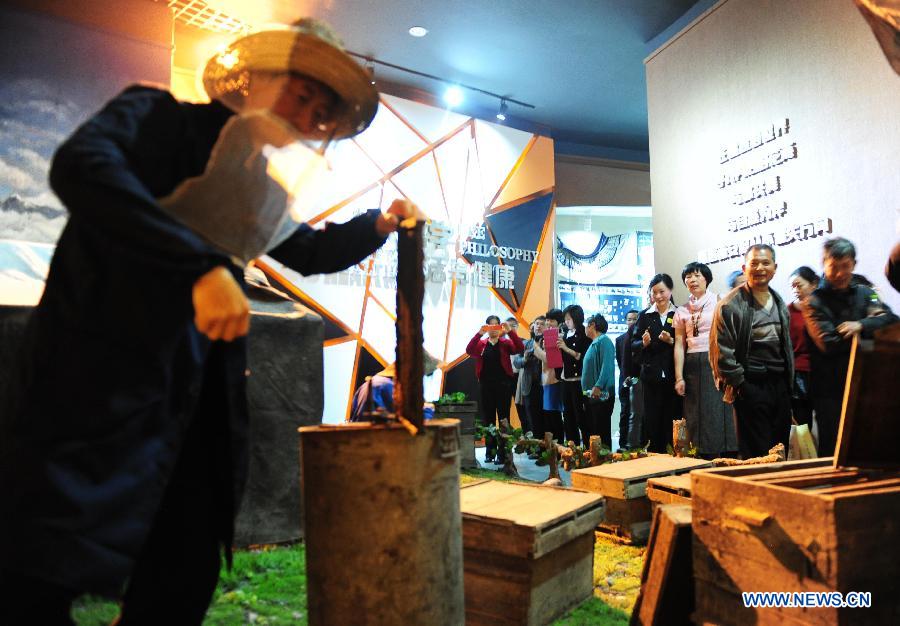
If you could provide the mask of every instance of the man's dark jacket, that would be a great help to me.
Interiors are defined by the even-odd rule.
[[[804,313],[808,333],[815,347],[810,350],[811,369],[810,392],[816,396],[843,397],[852,342],[837,332],[837,327],[845,321],[859,321],[862,326],[861,337],[870,339],[875,331],[897,321],[897,317],[872,288],[856,282],[844,290],[835,290],[827,281],[809,297]]]
[[[751,347],[754,305],[754,297],[749,285],[745,284],[733,289],[719,300],[715,309],[709,342],[709,361],[717,388],[723,392],[723,400],[728,403],[732,403],[744,382]],[[787,307],[779,294],[770,288],[769,292],[779,316],[780,324],[781,354],[785,364],[784,379],[788,389],[793,389],[794,371],[793,349],[790,338],[790,317]]]
[[[220,540],[228,548],[246,472],[247,417],[246,396],[246,354],[244,338],[229,343],[208,341],[193,325],[192,285],[199,277],[218,264],[230,268],[240,283],[240,272],[225,255],[163,212],[155,199],[169,195],[184,179],[202,174],[220,131],[232,113],[218,102],[205,105],[180,104],[166,92],[147,87],[129,87],[57,149],[50,173],[50,184],[71,214],[58,243],[43,295],[27,326],[21,363],[16,371],[10,406],[0,408],[0,563],[7,570],[44,579],[70,588],[114,595],[120,591],[138,555],[172,472],[189,422],[202,411],[212,411],[220,430],[208,436],[220,443],[216,491],[230,495],[221,513]],[[304,274],[335,272],[365,258],[383,242],[374,229],[375,211],[317,231],[303,225],[270,256]],[[214,408],[197,402],[202,384],[213,391]]]
[[[621,386],[624,381],[629,375],[626,369],[626,357],[630,363],[631,341],[628,330],[617,337],[615,342],[616,358],[620,373],[619,386]]]

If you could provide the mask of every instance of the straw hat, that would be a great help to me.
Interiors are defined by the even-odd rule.
[[[425,376],[432,374],[437,369],[445,365],[442,361],[432,355],[427,351],[423,350],[423,372]],[[396,376],[396,370],[395,363],[392,363],[376,374],[382,376],[392,378]]]
[[[219,100],[234,110],[241,111],[248,92],[251,72],[296,73],[319,81],[330,87],[342,101],[336,114],[335,138],[350,137],[366,129],[374,117],[378,104],[378,94],[367,71],[344,51],[341,42],[327,24],[310,18],[304,18],[283,29],[272,28],[241,37],[208,61],[203,73],[203,83],[209,98]]]

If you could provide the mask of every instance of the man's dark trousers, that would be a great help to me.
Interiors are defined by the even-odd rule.
[[[770,448],[779,443],[783,443],[786,457],[789,446],[791,419],[791,397],[784,372],[770,372],[762,374],[747,374],[734,405],[737,422],[739,447],[742,458],[746,459],[767,455]]]

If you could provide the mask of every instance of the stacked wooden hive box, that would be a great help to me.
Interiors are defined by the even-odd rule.
[[[478,403],[473,401],[464,401],[455,403],[435,404],[435,418],[454,418],[460,420],[460,468],[474,468],[478,466],[475,455],[474,435],[475,431],[475,421],[478,410]]]
[[[900,397],[896,388],[900,369],[900,325],[884,330],[875,341],[856,341],[851,359],[836,457],[832,458],[710,470],[692,474],[693,560],[696,595],[695,622],[728,625],[761,624],[900,624],[900,448],[898,444]],[[742,592],[799,592],[790,598],[790,608],[745,608]],[[847,592],[867,592],[872,595],[852,599],[871,604],[869,608],[796,606],[848,600]],[[823,592],[829,595],[809,595],[802,592]]]
[[[661,454],[652,454],[645,457],[576,470],[571,473],[573,487],[600,494],[605,497],[605,518],[601,525],[601,530],[626,539],[634,543],[645,543],[649,535],[651,519],[651,504],[647,497],[648,481],[652,478],[685,474],[695,469],[711,467],[711,462],[699,459],[677,457]]]
[[[594,494],[576,490],[517,483],[484,481],[464,486],[460,492],[463,534],[466,625],[540,625],[549,623],[590,597],[593,591],[594,530],[603,517],[603,499]]]

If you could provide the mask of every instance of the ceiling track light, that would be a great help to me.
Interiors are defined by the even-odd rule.
[[[364,61],[367,68],[371,67],[372,80],[374,85],[374,68],[375,64],[443,83],[449,86],[447,92],[453,91],[457,94],[451,97],[460,101],[456,105],[461,104],[464,90],[475,92],[500,100],[500,108],[496,116],[498,120],[504,121],[510,103],[526,108],[535,109],[535,105],[472,86],[459,83],[431,74],[412,69],[375,58],[369,55],[365,55],[348,50],[345,51],[349,54]],[[446,91],[443,99],[447,100]]]
[[[496,119],[500,121],[506,121],[506,113],[508,109],[508,106],[505,98],[501,98],[500,105],[498,112],[496,115]]]

